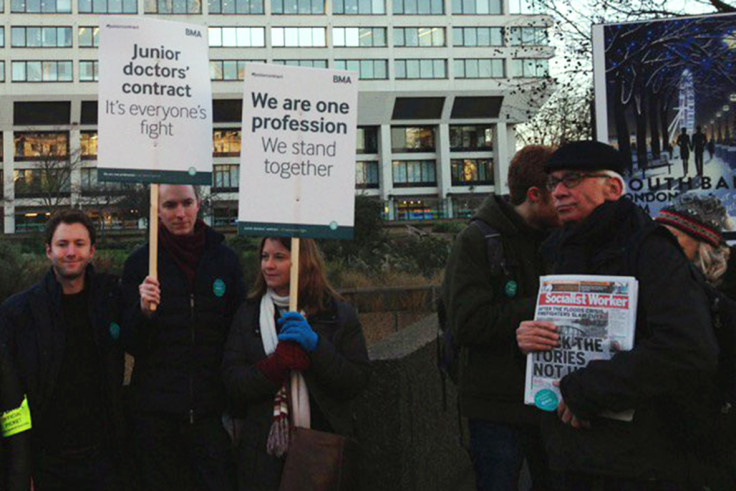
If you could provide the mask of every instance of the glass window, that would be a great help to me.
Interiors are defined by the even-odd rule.
[[[356,133],[357,140],[356,147],[356,152],[359,154],[374,154],[378,152],[378,135],[379,127],[362,127],[358,126]]]
[[[210,14],[252,14],[256,15],[264,13],[264,9],[263,0],[208,0],[208,8]]]
[[[16,132],[14,136],[15,152],[15,160],[36,160],[42,157],[66,157],[68,154],[68,140],[69,136],[67,132]]]
[[[209,47],[265,47],[264,28],[260,27],[209,27],[208,31]]]
[[[508,29],[509,35],[509,44],[512,46],[547,46],[549,43],[546,27],[512,27]]]
[[[245,65],[248,62],[256,62],[265,63],[265,60],[210,60],[210,77],[212,81],[236,81],[244,79]]]
[[[436,162],[433,160],[410,160],[408,161],[393,161],[392,165],[393,183],[395,187],[411,187],[436,186]]]
[[[493,147],[492,143],[493,127],[489,125],[450,125],[450,143],[451,151],[491,151]]]
[[[473,185],[477,185],[481,184],[485,185],[494,184],[493,173],[493,161],[489,159],[451,159],[451,182],[453,186]]]
[[[333,14],[344,15],[355,15],[359,14],[364,15],[381,15],[386,13],[384,0],[333,0]]]
[[[316,68],[327,68],[328,63],[326,59],[297,59],[293,60],[273,60],[273,64],[277,64],[291,66],[307,67]]]
[[[271,0],[272,14],[277,15],[285,14],[292,15],[324,14],[324,0]]]
[[[4,47],[5,45],[4,26],[0,26],[0,47]],[[2,8],[0,6],[0,12],[2,12]],[[1,3],[0,3],[1,6],[3,4]]]
[[[272,39],[272,46],[277,47],[322,47],[326,46],[325,39],[325,28],[319,27],[271,27]]]
[[[502,0],[453,0],[452,9],[453,7],[453,14],[480,15],[497,15],[502,13]]]
[[[144,5],[144,13],[163,14],[198,14],[202,13],[201,0],[145,0]]]
[[[79,13],[113,14],[128,13],[137,13],[137,0],[78,0],[78,5]]]
[[[29,26],[25,27],[11,27],[11,47],[72,47],[71,31],[72,27],[54,27]]]
[[[11,12],[16,13],[71,13],[71,0],[11,0]]]
[[[356,161],[356,189],[362,189],[379,188],[379,162],[375,161]]]
[[[238,156],[240,155],[241,143],[241,131],[237,129],[215,129],[213,132],[213,156],[217,157]]]
[[[99,47],[99,27],[93,26],[82,26],[78,28],[78,41],[79,47]]]
[[[436,47],[441,46],[445,46],[444,28],[440,27],[404,27],[400,28],[394,28],[394,46],[401,47],[405,46],[409,47],[424,46],[428,47],[432,46]]]
[[[72,82],[72,61],[66,61],[44,60],[46,61],[12,61],[12,80],[15,82]]]
[[[510,76],[516,78],[542,78],[547,77],[549,73],[548,60],[538,59],[515,59],[510,61]]]
[[[547,11],[542,1],[538,0],[509,0],[509,13],[514,14],[545,14]]]
[[[0,83],[5,81],[5,62],[2,60],[0,60]]]
[[[396,153],[411,152],[435,152],[435,126],[426,126],[424,127],[391,127],[392,152]]]
[[[453,46],[465,46],[469,47],[480,46],[503,46],[503,28],[499,27],[455,27],[453,30]]]
[[[444,59],[397,59],[395,62],[395,75],[397,79],[441,79],[446,78],[446,64]]]
[[[393,13],[399,15],[442,15],[444,12],[442,1],[430,0],[393,0]]]
[[[453,63],[455,78],[501,78],[505,77],[503,59],[456,59]]]
[[[93,160],[97,158],[97,144],[98,140],[97,131],[82,131],[80,134],[81,158],[83,160]]]
[[[98,80],[98,61],[94,60],[81,60],[79,63],[79,82],[93,82]]]
[[[365,80],[383,80],[388,79],[387,64],[387,60],[378,59],[360,60],[353,60],[337,59],[334,66],[336,69],[354,71],[359,73],[359,78]]]
[[[386,46],[386,29],[381,27],[336,27],[332,29],[333,37],[333,45],[337,47],[382,47]]]
[[[237,190],[239,186],[239,165],[229,164],[222,165],[220,164],[213,165],[213,182],[212,186],[214,190],[225,191]]]

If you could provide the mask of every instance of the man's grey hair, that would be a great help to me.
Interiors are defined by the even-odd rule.
[[[622,175],[612,170],[603,170],[601,173],[609,177],[616,179],[621,183],[622,189],[622,195],[626,195],[627,189],[626,183]]]

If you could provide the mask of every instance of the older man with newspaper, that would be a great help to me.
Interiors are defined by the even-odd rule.
[[[619,352],[609,360],[591,361],[588,365],[561,378],[559,384],[562,398],[555,413],[544,419],[543,430],[551,467],[564,473],[566,489],[683,489],[688,488],[734,489],[732,452],[718,445],[712,422],[718,409],[714,402],[717,350],[707,298],[672,234],[655,224],[646,213],[624,196],[623,159],[617,150],[600,142],[584,141],[562,145],[548,161],[549,187],[564,227],[547,242],[554,274],[588,274],[635,277],[640,284],[633,349]],[[559,343],[558,328],[551,322],[525,321],[517,329],[517,342],[523,353],[555,349]],[[627,422],[601,417],[602,413],[633,410],[633,419]]]

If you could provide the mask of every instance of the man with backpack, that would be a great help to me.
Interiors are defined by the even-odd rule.
[[[624,160],[615,148],[595,141],[580,141],[561,146],[547,162],[548,186],[564,227],[544,245],[554,274],[599,274],[637,277],[639,288],[634,349],[615,354],[610,360],[599,360],[563,377],[559,383],[562,398],[556,411],[543,417],[542,428],[551,468],[564,474],[565,489],[616,489],[641,490],[688,489],[733,489],[733,452],[723,452],[715,445],[718,391],[715,384],[718,353],[709,303],[703,287],[673,235],[626,197],[623,178]],[[550,322],[525,321],[516,332],[519,346],[524,353],[551,349],[558,342],[557,328]],[[600,416],[604,411],[619,412],[633,409],[633,421],[620,421]]]
[[[536,489],[549,489],[546,461],[538,434],[537,411],[523,404],[525,359],[515,343],[515,330],[521,321],[533,318],[535,301],[543,268],[539,248],[549,228],[558,226],[558,217],[546,186],[547,177],[543,169],[553,150],[543,146],[526,146],[512,158],[508,174],[510,203],[495,195],[488,196],[475,214],[471,223],[457,238],[447,265],[442,300],[446,310],[446,319],[453,343],[459,347],[459,393],[461,414],[469,419],[470,449],[475,469],[477,490],[504,490],[517,488],[523,460],[526,455]]]

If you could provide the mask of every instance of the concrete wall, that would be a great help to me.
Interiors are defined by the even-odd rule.
[[[363,450],[360,486],[363,491],[387,490],[456,491],[474,490],[474,484],[469,457],[460,444],[455,390],[451,382],[447,380],[447,410],[443,406],[443,392],[440,374],[436,366],[436,344],[437,320],[434,314],[370,346],[369,351],[374,370],[369,387],[356,403],[357,435]]]

